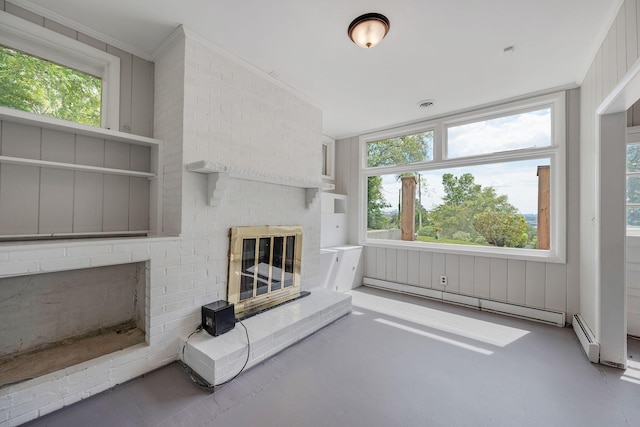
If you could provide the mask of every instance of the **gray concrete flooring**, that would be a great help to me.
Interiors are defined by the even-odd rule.
[[[245,372],[230,384],[220,387],[212,395],[192,383],[176,363],[133,381],[32,422],[32,426],[333,426],[640,426],[640,363],[624,371],[589,363],[571,329],[551,326],[368,288],[353,290],[353,312],[283,352]],[[629,340],[630,361],[640,361],[640,341]]]

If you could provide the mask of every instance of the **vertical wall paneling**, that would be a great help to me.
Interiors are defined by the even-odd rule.
[[[455,293],[459,293],[460,287],[459,283],[460,269],[460,256],[455,254],[446,254],[446,260],[445,265],[447,280],[447,285],[444,290]]]
[[[4,164],[0,166],[0,233],[9,235],[20,234],[36,234],[38,229],[39,193],[40,169],[36,167]],[[2,122],[2,142],[0,154],[4,156],[19,157],[34,159],[40,159],[41,145],[41,129],[18,124]]]
[[[636,54],[636,58],[640,57],[640,0],[626,0],[625,3],[634,3],[634,7],[631,9],[635,8],[635,23],[634,27],[635,29],[634,33],[636,36],[636,46],[637,50],[635,54]],[[629,68],[632,64],[632,62],[628,62]]]
[[[104,177],[102,174],[90,172],[75,172],[74,194],[73,231],[77,233],[83,232],[102,231],[103,201],[103,185]],[[104,159],[105,145],[104,140],[78,135],[76,137],[76,163],[94,166],[104,166]]]
[[[508,280],[507,269],[508,261],[505,259],[491,259],[490,284],[490,293],[491,299],[501,301],[507,301],[507,290]]]
[[[491,270],[491,259],[484,257],[475,257],[474,278],[474,296],[482,298],[490,298]]]
[[[599,50],[596,59],[596,70],[598,78],[596,80],[596,101],[598,105],[603,101],[605,95],[604,92],[604,86],[608,80],[603,78],[603,62],[604,64],[603,55],[603,51],[605,48],[604,44]]]
[[[376,269],[377,273],[374,277],[382,280],[386,280],[387,274],[387,249],[383,248],[376,248]]]
[[[7,122],[3,122],[2,133],[2,150],[1,154],[4,156],[17,157],[32,159],[40,159],[41,147],[41,129],[15,123]]]
[[[153,135],[153,107],[154,67],[153,63],[142,59],[133,55],[132,68],[132,88],[131,111],[131,132],[135,134],[152,137]]]
[[[545,293],[546,267],[544,263],[530,261],[526,261],[526,297],[525,302],[527,306],[543,308],[545,304]]]
[[[636,1],[626,1],[625,4],[626,9],[625,13],[626,53],[626,67],[625,71],[635,62],[638,57],[638,42],[637,19]]]
[[[603,98],[602,96],[601,100],[609,93],[611,88],[610,85],[611,80],[610,77],[610,48],[611,44],[610,42],[612,35],[613,26],[608,32],[603,44],[601,48],[601,61],[602,83],[601,89]]]
[[[150,181],[144,178],[131,177],[129,181],[129,230],[148,230],[150,227],[150,220],[149,216],[150,208]],[[133,170],[146,172],[150,171],[150,148],[137,145],[130,145],[130,169]]]
[[[5,2],[5,11],[13,15],[21,18],[40,26],[44,26],[44,18],[37,14],[26,9],[16,5],[10,2]]]
[[[507,280],[508,284],[507,293],[507,301],[514,304],[525,305],[526,301],[526,262],[521,260],[508,260],[507,267]]]
[[[76,137],[76,163],[86,165],[93,166],[104,167],[104,151],[105,149],[104,140],[96,138],[78,135]]]
[[[567,272],[566,265],[560,264],[547,264],[546,269],[546,273],[545,304],[545,308],[552,310],[564,311],[566,306],[567,294],[565,284],[567,280]]]
[[[107,52],[120,58],[120,102],[119,121],[120,131],[127,132],[131,132],[132,86],[132,55],[124,51],[109,45],[107,47]]]
[[[431,273],[432,269],[433,254],[429,252],[420,252],[420,286],[428,288],[431,288],[432,284],[432,277]]]
[[[130,188],[130,178],[126,176],[104,174],[103,204],[103,223],[102,227],[103,231],[121,231],[129,229],[129,210]],[[130,165],[130,145],[118,142],[105,141],[105,167],[119,169],[128,169]]]
[[[106,52],[107,50],[107,44],[83,33],[79,32],[77,36],[77,40],[85,44],[93,47],[101,51]]]
[[[10,235],[21,234],[36,234],[38,227],[38,212],[39,196],[38,198],[40,176],[38,167],[3,164],[0,168],[0,234]]]
[[[418,286],[420,283],[420,252],[416,251],[408,251],[408,270],[407,283],[411,285]]]
[[[63,170],[47,168],[41,168],[40,184],[39,221],[38,234],[55,233],[69,233],[73,231],[73,204],[74,172],[69,170]],[[75,155],[75,140],[74,135],[67,133],[42,129],[42,143],[41,156],[42,160],[70,163],[74,163]]]
[[[474,282],[475,264],[475,260],[473,256],[465,255],[461,255],[459,261],[459,293],[466,295],[474,295]]]
[[[377,273],[377,269],[376,265],[377,261],[377,247],[367,246],[365,248],[365,273],[364,273],[366,277],[374,278],[378,278]]]
[[[617,73],[617,77],[614,86],[619,81],[620,81],[626,72],[627,68],[626,41],[626,8],[623,7],[617,18],[616,23],[617,32],[616,39],[617,44],[616,49],[617,65],[616,63]]]
[[[386,251],[387,252],[386,257],[386,281],[397,282],[397,249],[388,248]]]
[[[77,39],[77,31],[73,30],[73,29],[58,23],[47,18],[44,18],[44,27],[75,40]]]
[[[617,83],[618,79],[617,66],[618,61],[617,54],[617,28],[618,20],[616,19],[613,24],[609,31],[609,36],[607,39],[609,46],[609,61],[608,65],[609,69],[609,81],[607,95],[614,88]]]
[[[432,264],[431,287],[435,289],[441,290],[445,288],[440,285],[440,276],[446,275],[446,255],[442,253],[433,253]]]
[[[398,283],[407,284],[408,282],[408,251],[399,249],[397,251],[397,263],[396,280]]]

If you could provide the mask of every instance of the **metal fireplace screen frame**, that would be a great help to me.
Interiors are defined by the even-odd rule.
[[[302,245],[302,226],[263,226],[261,227],[234,227],[230,229],[229,274],[227,302],[234,303],[236,317],[246,317],[259,310],[265,309],[300,296],[300,280]]]

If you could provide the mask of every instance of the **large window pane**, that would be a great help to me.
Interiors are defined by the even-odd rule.
[[[516,114],[498,118],[460,125],[447,127],[447,158],[454,158],[531,148],[551,145],[551,108],[546,108],[540,110]]]
[[[627,144],[626,155],[627,172],[640,172],[640,144]]]
[[[0,46],[0,105],[11,108],[99,127],[101,123],[101,79],[6,47]]]
[[[549,192],[548,181],[541,176],[549,173],[550,158],[543,158],[534,160],[517,161],[430,171],[415,172],[417,184],[416,195],[415,226],[418,241],[433,243],[445,243],[507,247],[538,248],[538,233],[544,233],[545,241],[549,241],[548,217],[541,218],[542,227],[538,229],[538,211],[539,189]],[[381,175],[368,178],[368,223],[367,238],[400,240],[400,218],[402,186],[399,175]],[[547,188],[539,188],[540,181]]]
[[[399,165],[421,162],[432,160],[433,156],[433,147],[434,131],[428,131],[420,133],[382,140],[367,143],[367,167],[373,167]]]

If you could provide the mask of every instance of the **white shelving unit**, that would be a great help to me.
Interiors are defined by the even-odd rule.
[[[86,153],[89,146],[81,144],[92,143],[97,140],[127,144],[131,146],[149,147],[148,166],[143,166],[136,170],[128,169],[123,165],[118,165],[118,168],[97,166],[85,163],[68,156],[63,161],[41,160],[37,151],[22,155],[23,150],[6,151],[3,143],[3,152],[0,156],[0,164],[36,167],[45,170],[52,169],[120,176],[151,179],[149,199],[149,215],[151,228],[151,233],[157,232],[160,223],[161,199],[158,195],[161,191],[161,159],[162,142],[156,139],[77,123],[60,119],[12,109],[0,106],[0,121],[6,124],[13,123],[24,127],[14,127],[11,143],[15,148],[18,141],[23,141],[27,145],[33,146],[37,133],[27,130],[31,128],[54,131],[73,136],[77,148],[82,146]],[[112,234],[123,235],[134,235],[147,234],[149,230],[134,229],[109,232],[99,229],[88,232],[74,232],[68,231],[52,233],[33,230],[20,226],[17,233],[12,232],[12,226],[5,226],[2,238],[19,238],[58,235],[79,236],[83,235],[102,236],[106,237]],[[16,184],[24,186],[18,175],[13,174]],[[114,212],[114,204],[107,207],[110,212]],[[9,186],[13,185],[7,180],[4,187]],[[16,136],[17,129],[24,133]],[[26,191],[34,191],[32,186]]]

